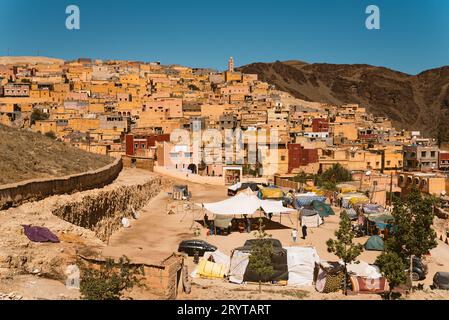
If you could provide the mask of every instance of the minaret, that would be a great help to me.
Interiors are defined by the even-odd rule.
[[[234,72],[234,61],[233,57],[230,57],[228,63],[228,71],[230,72]]]

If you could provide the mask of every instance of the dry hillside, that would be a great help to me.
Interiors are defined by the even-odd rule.
[[[112,158],[86,152],[39,134],[23,130],[19,130],[0,125],[0,185],[15,182],[37,178],[58,177],[87,171],[100,168],[112,162]]]
[[[286,91],[303,100],[337,104],[358,103],[367,108],[369,112],[379,116],[387,116],[393,120],[395,126],[405,129],[415,129],[436,136],[439,128],[449,129],[449,67],[445,67],[429,70],[416,75],[410,75],[382,67],[366,65],[310,64],[298,61],[289,61],[281,62],[277,61],[273,63],[255,63],[239,68],[242,72],[258,74],[260,79],[274,85],[281,90]]]

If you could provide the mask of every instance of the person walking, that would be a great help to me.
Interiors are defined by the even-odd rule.
[[[307,227],[308,226],[304,225],[302,227],[302,239],[306,239],[307,235]]]
[[[291,235],[294,243],[295,242],[296,244],[297,236],[297,230],[295,229],[294,228],[291,232]]]

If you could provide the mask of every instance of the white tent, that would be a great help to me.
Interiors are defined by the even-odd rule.
[[[248,195],[244,193],[240,193],[234,197],[219,202],[213,203],[207,203],[203,204],[205,209],[216,215],[247,215],[249,216],[254,215],[261,207],[266,213],[279,214],[284,213],[295,212],[295,209],[288,208],[283,206],[281,201],[261,200],[254,195]]]
[[[205,209],[216,215],[246,215],[250,216],[256,213],[260,206],[260,200],[255,196],[248,196],[244,194],[239,194],[234,197],[219,202],[211,203],[203,203]]]
[[[320,259],[317,253],[315,248],[311,247],[287,247],[287,258],[289,274],[288,285],[291,286],[313,286],[313,278],[315,267],[315,263],[319,263]]]

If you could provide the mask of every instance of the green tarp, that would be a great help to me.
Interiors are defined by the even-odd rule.
[[[335,215],[335,214],[332,208],[328,205],[320,201],[316,200],[313,200],[311,204],[316,211],[317,211],[321,218],[326,217],[327,217],[331,215]]]
[[[382,238],[379,236],[375,235],[371,237],[370,237],[366,243],[365,244],[365,248],[366,250],[375,251],[383,251],[384,249],[384,242]]]

